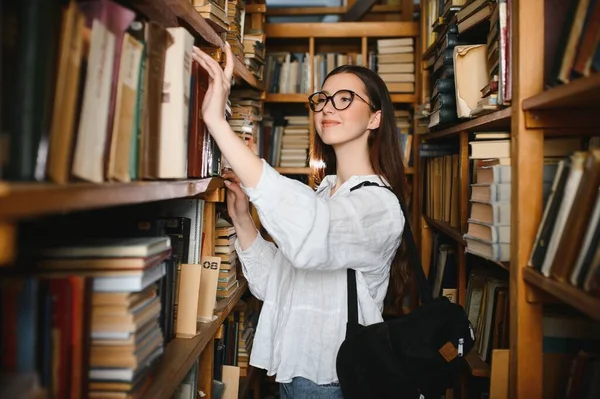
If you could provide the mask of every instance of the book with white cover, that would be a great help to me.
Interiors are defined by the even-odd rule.
[[[167,30],[172,36],[174,41],[172,45],[168,47],[165,56],[165,64],[163,86],[159,156],[158,178],[167,179],[187,178],[189,108],[191,76],[192,56],[194,41],[193,36],[183,27],[167,28]]]

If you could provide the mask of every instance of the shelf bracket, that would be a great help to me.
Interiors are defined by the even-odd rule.
[[[594,108],[584,108],[580,109],[570,108],[563,108],[559,109],[540,109],[524,111],[526,128],[531,129],[568,129],[572,132],[578,129],[593,129],[597,134],[597,129],[600,125],[597,116],[598,109]]]
[[[17,225],[9,222],[0,221],[0,266],[7,265],[13,262],[16,256],[16,249]]]
[[[540,289],[532,285],[526,284],[526,299],[527,303],[534,304],[546,304],[561,303],[556,298]]]

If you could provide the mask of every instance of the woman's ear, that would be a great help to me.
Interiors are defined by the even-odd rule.
[[[381,110],[379,110],[374,113],[371,116],[367,129],[372,130],[378,129],[380,125],[381,119]]]

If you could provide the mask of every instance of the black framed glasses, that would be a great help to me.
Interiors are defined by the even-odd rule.
[[[345,89],[335,92],[333,95],[329,96],[323,92],[316,92],[308,97],[310,107],[313,112],[321,112],[330,100],[335,110],[342,111],[349,107],[355,98],[358,98],[364,102],[372,108],[374,108],[372,104],[353,91]]]

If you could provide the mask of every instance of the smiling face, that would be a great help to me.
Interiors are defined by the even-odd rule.
[[[356,93],[353,100],[347,108],[340,111],[334,108],[331,100],[324,106],[323,110],[314,114],[316,130],[323,143],[335,147],[349,143],[360,143],[366,145],[370,130],[379,128],[381,111],[373,112],[368,102],[370,102],[363,82],[356,75],[349,73],[339,73],[331,76],[325,81],[321,91],[330,96],[341,90],[348,90]],[[344,108],[352,97],[349,92],[348,95],[339,95],[335,98],[337,108]]]

